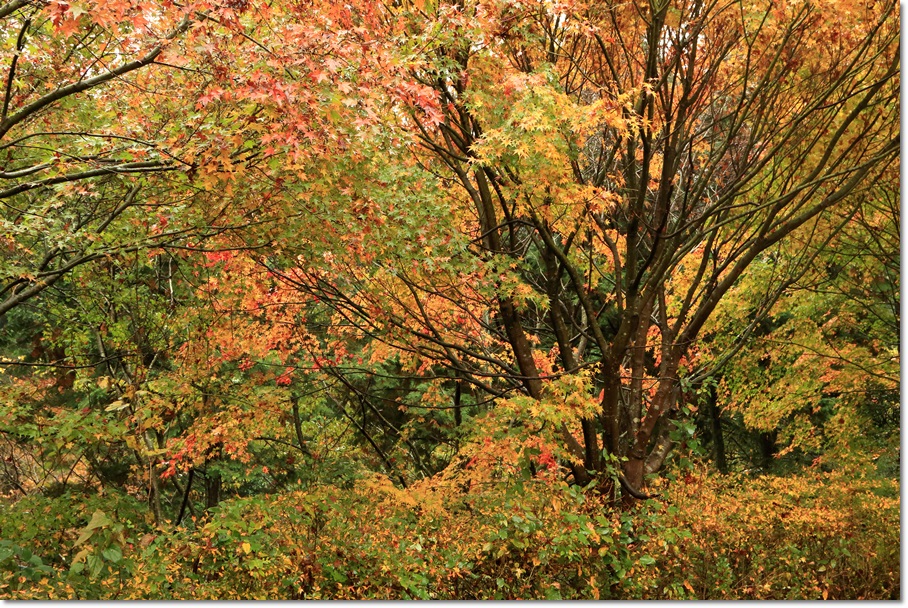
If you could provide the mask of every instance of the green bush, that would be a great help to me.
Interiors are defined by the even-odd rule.
[[[793,477],[682,477],[671,484],[662,502],[649,501],[629,510],[618,509],[598,495],[559,483],[528,480],[487,485],[481,491],[433,482],[406,489],[395,488],[386,478],[368,479],[350,489],[325,486],[305,491],[224,501],[203,520],[187,527],[154,530],[144,519],[142,506],[125,496],[23,498],[0,513],[0,575],[4,598],[174,599],[558,599],[743,599],[892,598],[899,594],[899,500],[896,482],[820,473]]]

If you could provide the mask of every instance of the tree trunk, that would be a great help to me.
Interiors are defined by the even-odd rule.
[[[206,509],[211,509],[217,506],[220,500],[221,486],[221,479],[220,475],[208,469],[205,475],[206,505]]]
[[[707,399],[707,405],[711,423],[711,428],[714,450],[714,458],[720,474],[725,475],[728,473],[728,468],[725,449],[724,436],[721,424],[721,412],[718,406],[717,399],[717,389],[715,384],[711,384]]]
[[[760,432],[758,437],[760,450],[760,466],[763,470],[764,473],[769,472],[776,451],[776,447],[775,443],[776,439],[776,432]]]

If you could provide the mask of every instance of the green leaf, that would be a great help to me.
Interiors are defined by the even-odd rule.
[[[115,564],[120,562],[123,556],[121,549],[118,546],[114,545],[102,551],[102,556],[107,560]]]
[[[98,576],[103,568],[104,565],[102,561],[98,556],[94,555],[90,555],[87,559],[87,564],[91,577],[94,578]]]

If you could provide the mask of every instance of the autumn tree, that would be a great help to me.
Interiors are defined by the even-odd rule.
[[[29,490],[63,479],[81,462],[109,459],[134,471],[147,490],[157,520],[170,463],[163,450],[179,439],[199,437],[200,466],[234,449],[219,423],[232,416],[236,395],[212,385],[209,377],[220,361],[204,350],[208,316],[193,313],[210,288],[206,269],[230,257],[230,249],[259,249],[271,240],[266,231],[285,210],[261,204],[280,189],[280,179],[303,166],[331,137],[331,120],[341,121],[351,87],[336,88],[345,53],[354,56],[358,48],[329,29],[344,12],[329,2],[319,8],[247,3],[194,3],[183,5],[120,2],[42,3],[16,0],[0,8],[6,24],[3,51],[7,67],[0,140],[5,166],[0,201],[0,311],[4,412],[1,429],[12,442],[37,454],[54,454]],[[58,435],[21,433],[48,422],[68,438],[65,451],[54,448]],[[251,438],[272,434],[250,422],[240,441],[243,454]],[[87,477],[117,485],[91,465]],[[246,239],[236,234],[252,225],[265,230]],[[185,446],[182,441],[166,454],[172,457]],[[193,364],[192,370],[179,373],[180,364]]]
[[[398,449],[424,477],[450,463],[464,412],[498,408],[542,422],[537,432],[559,442],[576,482],[606,485],[614,465],[627,493],[640,497],[645,473],[656,471],[668,454],[679,403],[737,354],[773,305],[827,249],[875,179],[890,180],[898,142],[894,100],[898,67],[892,6],[757,6],[695,2],[616,6],[485,3],[319,6],[196,5],[150,17],[140,7],[110,6],[95,12],[12,3],[3,14],[22,34],[10,39],[7,130],[10,180],[7,311],[93,260],[132,274],[145,265],[128,257],[143,250],[183,269],[173,251],[204,252],[204,266],[224,264],[222,277],[185,273],[192,297],[210,298],[213,317],[184,318],[185,346],[156,358],[130,337],[137,363],[179,359],[193,370],[152,403],[193,403],[177,425],[153,417],[157,439],[145,448],[164,466],[204,461],[224,444],[222,423],[236,417],[236,386],[214,387],[207,379],[259,362],[277,371],[259,375],[258,383],[323,383],[323,400],[355,427],[389,473]],[[772,266],[780,243],[803,244],[780,272],[761,273],[767,282],[737,338],[701,358],[696,340],[748,270]],[[279,440],[303,447],[294,389],[275,389],[266,402],[295,412]],[[121,373],[131,395],[171,369]],[[110,358],[81,338],[72,339],[89,353],[89,367]],[[16,88],[27,68],[47,91]],[[251,427],[230,443],[242,454],[257,432]],[[191,112],[167,94],[192,87]],[[21,65],[31,39],[42,63]],[[400,415],[408,407],[431,415]],[[65,244],[46,239],[66,232]],[[845,33],[832,25],[849,19]]]
[[[636,0],[625,4],[590,0],[361,0],[145,2],[129,0],[5,0],[0,19],[0,283],[0,595],[31,597],[493,598],[884,597],[898,591],[897,407],[899,384],[898,17],[891,3],[842,0]],[[704,439],[713,443],[722,476],[711,476],[701,459]]]
[[[567,448],[575,481],[586,483],[620,461],[624,490],[639,497],[645,474],[658,470],[673,445],[669,438],[681,393],[710,371],[697,359],[696,341],[717,307],[747,272],[797,231],[812,251],[821,251],[831,233],[809,231],[832,216],[849,217],[863,194],[898,159],[898,19],[890,3],[754,4],[695,1],[627,4],[473,3],[406,4],[389,10],[413,83],[401,82],[390,100],[402,144],[442,192],[423,185],[406,191],[429,213],[425,229],[408,229],[400,222],[383,225],[393,205],[376,191],[395,182],[365,178],[333,195],[360,210],[345,216],[353,228],[338,229],[328,266],[313,262],[314,251],[296,247],[298,268],[284,275],[287,281],[337,312],[336,322],[417,359],[411,369],[465,383],[490,396],[518,393],[561,411],[550,418]],[[795,267],[769,278],[761,306],[771,306],[800,275]],[[573,377],[575,400],[555,387]],[[794,262],[804,268],[817,259],[807,254]]]
[[[224,94],[222,83],[243,76],[240,88],[250,96],[269,84],[249,77],[258,56],[228,74],[232,45],[253,46],[258,42],[245,30],[258,9],[245,3],[228,6],[207,2],[151,4],[127,1],[44,2],[13,0],[0,8],[5,35],[0,43],[0,58],[6,67],[0,116],[2,235],[0,268],[0,316],[51,287],[81,265],[138,251],[201,249],[205,240],[249,222],[237,208],[230,215],[223,194],[242,170],[250,170],[264,142],[236,136],[236,119],[255,129],[256,115],[241,118],[213,103]]]
[[[762,466],[768,466],[766,455],[795,453],[812,459],[825,453],[829,462],[844,459],[847,454],[872,452],[877,459],[891,447],[889,432],[898,413],[899,359],[898,230],[900,212],[894,174],[866,189],[856,205],[837,210],[820,223],[797,232],[760,265],[756,265],[723,302],[705,329],[700,355],[704,360],[714,353],[735,352],[734,364],[725,363],[718,387],[725,411],[764,437]],[[769,308],[761,306],[768,275],[784,273],[790,268],[796,271],[788,291]],[[828,245],[820,252],[807,236],[814,232],[827,233],[819,242]],[[740,319],[742,309],[761,318],[754,322]],[[797,262],[802,256],[811,259],[811,265]],[[713,362],[722,365],[726,355]]]

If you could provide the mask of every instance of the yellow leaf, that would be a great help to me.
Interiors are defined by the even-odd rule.
[[[119,411],[126,408],[130,404],[121,400],[116,400],[108,406],[105,410],[106,412]]]
[[[86,557],[90,554],[90,550],[86,548],[79,551],[75,556],[72,561],[73,565],[82,561],[86,559]]]
[[[251,553],[251,546],[248,542],[244,542],[241,546],[245,554],[247,554]]]

